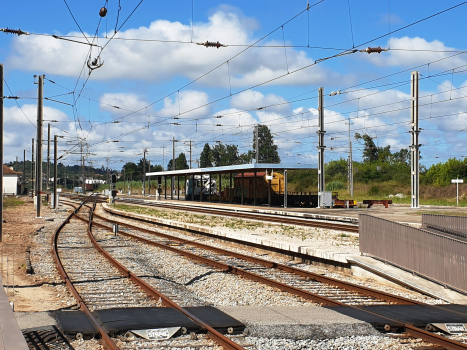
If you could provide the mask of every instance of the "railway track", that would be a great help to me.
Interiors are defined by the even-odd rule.
[[[161,202],[153,203],[142,200],[136,199],[118,198],[117,196],[116,201],[124,203],[161,208],[176,210],[181,210],[212,215],[230,216],[231,217],[262,221],[272,222],[290,225],[299,225],[303,226],[321,228],[337,230],[355,233],[358,233],[358,225],[311,219],[303,219],[280,216],[269,214],[265,214],[235,211],[223,209],[211,208],[205,208],[185,206],[181,207],[177,205],[166,204]],[[78,199],[84,197],[77,195],[67,195],[71,199],[75,198]],[[106,202],[107,198],[101,197],[98,199],[102,202]]]
[[[389,304],[399,304],[422,305],[422,303],[386,293],[336,280],[292,267],[240,254],[165,234],[153,229],[147,229],[98,215],[94,215],[93,225],[110,231],[109,223],[117,223],[125,229],[119,232],[122,235],[138,241],[165,249],[213,267],[225,272],[235,273],[243,277],[274,286],[282,290],[325,305],[334,305],[346,306],[387,320],[386,332],[391,329],[389,324],[396,324],[405,330],[405,335],[414,338],[421,338],[428,342],[439,345],[446,349],[467,349],[467,345],[463,343],[426,331],[411,324],[407,324],[403,322],[363,308],[362,305]],[[332,287],[323,288],[322,284],[327,284]]]
[[[113,350],[119,349],[115,342],[106,332],[94,315],[94,311],[101,308],[107,308],[118,305],[128,307],[154,306],[159,304],[177,309],[205,330],[210,339],[225,349],[235,349],[239,350],[244,348],[202,321],[180,306],[161,292],[156,290],[112,257],[96,240],[91,231],[92,218],[96,203],[95,200],[92,208],[88,208],[88,219],[79,213],[88,198],[83,201],[56,230],[53,237],[53,253],[59,272],[70,291],[77,301],[80,309],[84,311],[100,334],[106,347]]]

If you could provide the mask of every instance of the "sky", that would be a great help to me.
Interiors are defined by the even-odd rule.
[[[31,143],[36,134],[38,75],[44,75],[44,160],[47,154],[47,125],[51,123],[51,135],[59,135],[58,153],[62,162],[69,165],[79,164],[83,152],[86,164],[120,170],[126,162],[138,162],[145,148],[151,164],[167,165],[175,143],[175,153],[184,152],[188,159],[191,140],[193,168],[206,142],[213,146],[218,142],[238,145],[240,152],[251,150],[254,126],[260,122],[270,128],[283,163],[317,167],[318,89],[324,87],[325,139],[325,162],[349,156],[349,135],[353,145],[353,160],[361,161],[363,147],[354,137],[355,133],[368,133],[379,147],[390,145],[393,152],[410,146],[410,125],[411,71],[418,71],[420,75],[419,103],[421,164],[427,166],[455,157],[467,157],[467,87],[466,83],[467,51],[465,40],[467,5],[460,1],[342,0],[309,1],[301,0],[282,1],[268,0],[219,2],[202,0],[153,1],[103,0],[64,0],[41,2],[28,1],[4,3],[0,17],[0,28],[20,29],[31,34],[19,36],[0,32],[0,63],[4,63],[5,95],[18,98],[4,100],[4,162],[31,156]],[[379,46],[387,51],[369,54],[358,50]],[[200,45],[206,41],[223,44],[219,48]],[[101,18],[98,13],[101,7],[107,7],[107,15]]]

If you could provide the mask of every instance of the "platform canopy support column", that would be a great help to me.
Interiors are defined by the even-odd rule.
[[[284,208],[287,208],[287,169],[285,169],[284,172]]]
[[[199,201],[202,202],[203,188],[203,174],[201,174],[200,177],[200,197]]]
[[[244,172],[242,172],[241,175],[241,184],[240,188],[241,192],[241,205],[245,204],[244,203],[244,185],[245,187],[244,182]]]
[[[195,184],[195,180],[194,175],[192,175],[190,181],[191,179],[192,189],[191,196],[191,200],[194,201]]]
[[[180,200],[180,176],[177,176],[177,199]]]
[[[211,202],[212,184],[212,175],[213,174],[209,173],[209,202]]]
[[[167,178],[168,177],[164,176],[165,188],[165,200],[167,200]]]
[[[219,203],[221,203],[221,199],[222,185],[222,175],[223,174],[219,173],[219,191],[218,189],[219,195]]]
[[[230,172],[230,184],[229,197],[229,201],[231,205],[232,203],[233,187],[232,184],[232,172]]]
[[[271,184],[272,180],[268,180],[268,207],[272,206],[271,205]],[[270,172],[270,176],[272,176],[272,169]]]
[[[253,183],[254,191],[254,206],[258,205],[257,204],[257,181],[256,176],[257,178],[257,173],[258,172],[254,171],[254,179]]]

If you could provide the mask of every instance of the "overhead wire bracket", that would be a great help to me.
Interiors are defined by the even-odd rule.
[[[19,36],[22,35],[30,35],[30,33],[23,31],[20,29],[15,30],[17,29],[4,28],[0,28],[0,31],[5,33],[8,34],[15,34]]]
[[[207,48],[210,47],[217,47],[215,48],[223,47],[227,47],[227,45],[221,44],[220,45],[219,41],[215,42],[211,42],[207,41],[205,42],[197,43],[197,45],[204,46]]]

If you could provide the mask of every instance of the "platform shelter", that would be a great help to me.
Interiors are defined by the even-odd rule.
[[[146,173],[146,177],[157,177],[159,182],[165,181],[165,190],[161,193],[161,197],[167,199],[167,198],[174,199],[173,185],[176,177],[178,184],[181,176],[186,184],[190,184],[188,187],[192,189],[191,193],[186,196],[188,200],[195,201],[195,177],[197,176],[202,180],[208,176],[210,187],[212,183],[212,175],[219,175],[219,195],[213,195],[211,190],[204,196],[204,200],[210,202],[214,199],[220,202],[225,201],[232,203],[235,197],[241,205],[251,200],[251,205],[266,204],[270,207],[274,200],[277,205],[278,195],[280,195],[284,208],[287,208],[287,170],[312,170],[317,168],[306,167],[301,165],[265,164],[253,163],[255,164],[246,164],[216,167],[153,172]],[[229,180],[229,185],[222,193],[222,175],[228,174]],[[168,197],[167,190],[167,179],[172,177],[172,188]],[[203,201],[203,195],[202,190],[197,200]],[[180,191],[176,191],[177,199],[180,199]],[[234,182],[243,184],[241,186],[234,186]],[[261,195],[265,190],[267,195],[261,196]],[[278,172],[282,173],[278,179]],[[261,186],[260,182],[266,184]],[[264,197],[268,200],[263,201]],[[275,190],[271,189],[275,186]]]

